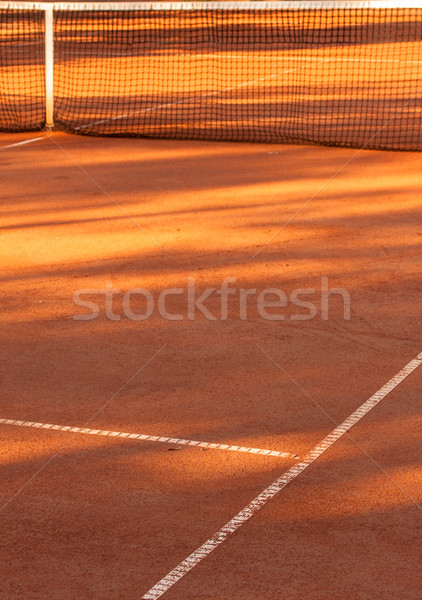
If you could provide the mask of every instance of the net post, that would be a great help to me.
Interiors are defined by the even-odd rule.
[[[54,125],[54,92],[53,88],[54,82],[54,46],[53,23],[53,4],[45,6],[45,68],[46,116],[46,127],[50,130]]]

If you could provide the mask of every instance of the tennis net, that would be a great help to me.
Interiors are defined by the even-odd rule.
[[[0,130],[23,131],[53,125],[68,132],[94,135],[264,142],[310,143],[379,149],[422,150],[422,0],[375,0],[367,1],[328,1],[143,4],[0,3]]]

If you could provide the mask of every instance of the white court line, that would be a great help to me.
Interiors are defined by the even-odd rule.
[[[412,60],[399,58],[395,59],[385,58],[382,56],[374,58],[362,58],[334,56],[304,56],[300,57],[296,54],[286,52],[282,55],[273,55],[265,50],[263,56],[255,55],[254,57],[267,63],[269,62],[294,60],[296,63],[305,62],[318,62],[335,63],[350,62],[358,64],[361,63],[378,63],[399,64],[403,66],[414,64],[421,64],[422,60],[418,59]],[[237,54],[232,55],[220,53],[212,54],[186,53],[182,55],[176,55],[176,58],[180,60],[186,57],[193,58],[214,58],[222,60],[228,59],[249,62],[250,56],[241,55],[241,51]],[[116,53],[105,58],[108,59],[134,57],[133,51]],[[152,60],[156,59],[156,54],[145,54],[142,58],[148,60],[150,57]]]
[[[277,73],[264,77],[241,83],[241,84],[212,92],[193,96],[179,100],[158,105],[114,117],[110,117],[105,119],[94,122],[75,128],[75,131],[86,129],[93,126],[119,120],[134,116],[134,115],[157,111],[162,109],[170,107],[197,101],[206,98],[218,96],[234,90],[256,84],[261,81],[265,81],[296,70],[298,67],[284,71],[281,74]]]
[[[248,520],[282,489],[317,459],[387,395],[418,367],[422,364],[422,351],[416,358],[411,361],[385,385],[376,392],[343,422],[338,426],[313,449],[304,458],[301,462],[292,467],[272,484],[262,492],[206,542],[191,554],[167,575],[141,597],[145,600],[155,600],[159,598],[171,587],[242,525]]]
[[[75,131],[83,130],[94,126],[112,122],[135,116],[135,115],[158,111],[174,106],[186,104],[207,98],[223,95],[231,91],[256,84],[262,81],[266,81],[287,74],[297,71],[300,67],[300,63],[279,73],[274,73],[270,75],[249,81],[217,91],[201,94],[178,100],[161,104],[124,114],[95,121],[75,128]],[[395,63],[403,65],[403,61],[395,59],[382,59],[374,58],[365,59],[320,57],[304,57],[298,60],[305,62],[314,62],[314,61],[327,63],[334,62],[344,62]],[[236,58],[242,60],[246,58],[234,55],[194,55],[191,56],[201,57]],[[294,54],[280,57],[280,60],[287,60],[295,58]],[[405,64],[420,64],[422,61],[416,60],[414,61],[404,61]],[[268,56],[266,60],[274,60],[279,58]],[[117,58],[120,56],[129,56],[127,55],[118,55]]]
[[[24,145],[29,144],[36,141],[42,140],[45,138],[43,137],[38,137],[32,139],[19,142],[6,146],[0,148],[0,150],[6,149],[10,148]]]
[[[117,437],[169,444],[183,445],[211,449],[222,450],[285,458],[296,459],[300,458],[296,454],[272,450],[233,445],[207,442],[175,438],[134,433],[112,431],[86,428],[25,421],[9,419],[0,419],[0,424],[12,425],[16,426],[46,429],[50,430],[113,437]]]

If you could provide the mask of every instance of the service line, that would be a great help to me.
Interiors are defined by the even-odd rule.
[[[173,438],[143,434],[94,429],[81,427],[67,426],[10,419],[0,419],[0,424],[10,425],[22,427],[27,427],[57,431],[114,437],[132,439],[169,444],[190,446],[210,449],[231,451],[284,458],[296,459],[300,458],[296,454],[274,450],[255,448],[235,445],[207,442],[185,439]]]
[[[318,458],[387,395],[418,367],[422,364],[422,351],[416,358],[411,361],[387,383],[375,393],[344,421],[338,426],[301,460],[262,492],[214,535],[209,539],[141,597],[145,600],[156,600],[160,597],[228,537],[247,521],[271,499]]]

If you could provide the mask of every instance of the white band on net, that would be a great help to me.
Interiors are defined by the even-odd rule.
[[[42,2],[6,2],[0,1],[0,9],[35,10],[45,10],[49,7],[56,11],[129,11],[168,10],[172,11],[189,10],[291,10],[299,11],[308,10],[335,10],[372,9],[391,9],[422,8],[422,0],[331,0],[289,1],[259,2],[252,1],[226,2],[180,2],[126,3],[122,2],[104,3],[95,2],[91,3],[69,2],[48,3]]]

